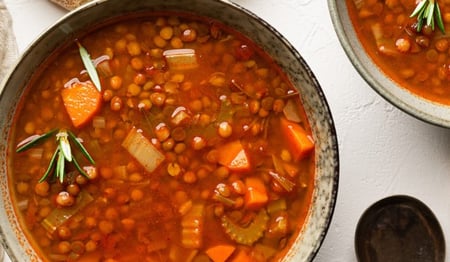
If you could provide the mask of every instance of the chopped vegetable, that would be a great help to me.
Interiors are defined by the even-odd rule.
[[[104,55],[97,58],[93,61],[94,65],[97,69],[98,73],[103,77],[109,77],[113,76],[113,73],[110,64],[110,57],[106,55]]]
[[[232,255],[236,248],[236,247],[232,245],[222,244],[220,245],[216,245],[209,248],[205,251],[205,252],[213,262],[225,262]]]
[[[190,114],[186,108],[182,106],[180,106],[175,109],[171,116],[171,121],[173,125],[177,126],[183,124],[184,124],[189,121],[191,117]]]
[[[99,110],[100,110],[102,98],[101,94],[90,81],[85,82],[76,82],[68,88],[64,88],[61,93],[64,105],[69,116],[74,126],[78,128],[82,126],[92,119]]]
[[[378,49],[382,54],[390,56],[396,56],[400,54],[396,47],[394,42],[387,39],[384,35],[383,30],[380,23],[374,23],[371,28],[374,38]]]
[[[187,214],[182,217],[181,225],[182,227],[181,236],[181,240],[183,247],[188,248],[200,248],[202,245],[203,230],[204,228],[203,223],[204,225],[204,204],[198,203],[194,203],[191,209]]]
[[[295,183],[289,180],[289,179],[277,172],[271,171],[268,172],[268,173],[274,180],[280,184],[282,188],[286,190],[287,192],[291,192],[294,188],[295,187]]]
[[[44,228],[51,234],[60,226],[63,224],[83,208],[93,201],[93,197],[86,191],[82,190],[77,197],[76,202],[73,206],[65,208],[57,208],[52,211],[41,223]]]
[[[270,218],[269,225],[267,229],[266,235],[271,238],[278,238],[286,236],[287,233],[289,229],[288,227],[289,225],[289,217],[286,211],[283,211],[279,212]]]
[[[239,140],[238,140],[225,144],[218,148],[219,155],[218,158],[218,162],[223,165],[227,167],[232,171],[242,172],[249,171],[251,167],[250,161],[246,151]]]
[[[234,253],[237,253],[231,258],[231,262],[253,262],[254,260],[249,256],[245,250],[241,249]]]
[[[293,159],[297,161],[304,157],[311,152],[314,148],[314,142],[311,136],[307,135],[306,131],[299,125],[282,118],[281,121],[281,128],[288,145],[290,147],[290,151],[293,157]]]
[[[285,211],[287,208],[286,199],[282,198],[275,200],[270,202],[267,207],[267,210],[270,215],[274,214],[280,211]]]
[[[134,127],[130,131],[121,145],[150,173],[152,172],[164,161],[165,157],[142,133],[142,131]]]
[[[272,215],[268,224],[268,228],[266,234],[268,237],[273,238],[278,238],[283,237],[287,234],[288,230],[288,215],[286,211],[280,211],[275,214]]]
[[[240,244],[247,245],[251,245],[263,236],[264,232],[267,228],[267,223],[269,218],[265,210],[261,209],[248,227],[242,227],[234,223],[231,219],[226,216],[222,216],[221,220],[222,226],[229,237],[236,242]]]
[[[173,245],[170,247],[169,254],[169,261],[185,262],[189,262],[193,261],[199,251],[196,249],[188,249],[181,247],[178,245]]]
[[[82,61],[88,74],[98,91],[99,93],[102,90],[100,80],[94,64],[90,57],[90,56],[86,49],[77,41],[77,44],[79,48],[79,52],[82,59]]]
[[[245,180],[245,184],[247,188],[245,195],[245,204],[248,209],[258,209],[265,205],[267,203],[268,199],[267,191],[263,181],[260,178],[256,177],[247,177]]]
[[[274,167],[276,171],[277,172],[283,175],[285,174],[284,163],[285,162],[274,154],[272,154],[272,159]]]
[[[234,111],[233,107],[231,103],[228,99],[221,99],[220,111],[219,112],[217,116],[216,121],[217,123],[226,122],[232,122]]]
[[[214,199],[220,202],[226,206],[234,206],[236,202],[236,201],[230,198],[226,197],[221,194],[216,190],[214,190],[214,192],[213,199]]]
[[[301,122],[301,119],[299,110],[298,106],[294,100],[293,99],[289,99],[286,103],[285,107],[283,109],[284,117],[285,115],[286,119],[292,122],[299,123]]]
[[[167,62],[169,68],[173,70],[187,70],[194,69],[198,67],[197,56],[196,58],[195,50],[191,49],[170,49],[172,50],[167,50],[163,52],[163,54]]]

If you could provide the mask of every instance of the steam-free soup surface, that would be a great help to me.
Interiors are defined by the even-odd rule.
[[[297,93],[279,69],[262,51],[246,38],[216,22],[187,16],[150,15],[106,26],[79,38],[79,43],[90,53],[99,76],[101,90],[85,69],[76,42],[70,43],[47,61],[45,69],[34,78],[21,102],[15,120],[11,144],[14,148],[27,138],[50,133],[50,137],[21,152],[13,154],[9,175],[15,208],[28,237],[44,260],[59,261],[264,261],[280,259],[300,232],[308,212],[314,185],[314,142]],[[94,161],[86,159],[76,141],[81,142]],[[70,143],[72,162],[65,158],[64,147]],[[42,177],[52,162],[47,177]]]
[[[410,17],[420,1],[398,0],[346,0],[347,7],[356,33],[365,50],[379,68],[389,77],[411,92],[432,101],[444,104],[450,104],[450,39],[449,35],[450,27],[450,1],[444,0],[436,1],[439,5],[446,33],[441,32],[435,19],[434,31],[432,26],[428,26],[425,20],[420,28],[417,17]]]

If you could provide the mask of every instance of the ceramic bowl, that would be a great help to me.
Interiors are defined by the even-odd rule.
[[[350,60],[359,73],[372,88],[389,102],[405,112],[417,118],[426,122],[445,127],[450,127],[450,106],[448,106],[430,101],[412,93],[399,85],[386,75],[376,66],[359,41],[349,16],[348,10],[346,5],[346,1],[340,0],[328,0],[328,4],[329,10],[334,27],[341,44]]]
[[[143,1],[104,0],[92,2],[68,14],[42,34],[23,54],[4,81],[2,85],[3,89],[0,98],[0,194],[0,232],[1,240],[12,261],[40,261],[38,254],[34,251],[21,229],[12,207],[9,193],[8,174],[8,140],[10,127],[17,104],[30,78],[43,61],[59,46],[78,33],[111,18],[131,13],[145,11],[160,11],[165,10],[187,12],[216,19],[246,35],[264,49],[283,69],[295,86],[299,89],[316,144],[316,176],[312,204],[310,208],[306,223],[285,257],[284,261],[311,261],[318,251],[325,236],[331,220],[337,196],[339,167],[337,138],[331,113],[324,95],[318,82],[305,62],[295,48],[270,25],[250,12],[239,6],[228,1],[196,0],[153,0]]]

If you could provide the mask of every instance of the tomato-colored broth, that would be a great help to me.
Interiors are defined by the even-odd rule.
[[[444,104],[450,104],[450,38],[442,33],[436,24],[434,32],[425,22],[419,33],[417,29],[418,22],[416,17],[410,17],[416,6],[416,1],[394,0],[390,1],[370,0],[346,0],[347,5],[351,19],[358,37],[368,54],[382,71],[404,88],[419,96],[432,101]],[[438,1],[447,32],[450,28],[450,1]]]
[[[314,143],[298,94],[274,62],[247,38],[215,21],[188,16],[149,15],[144,18],[129,19],[105,26],[77,39],[88,52],[96,65],[102,88],[98,97],[95,83],[86,72],[76,43],[71,44],[48,60],[46,68],[34,78],[21,101],[13,125],[12,148],[28,137],[54,131],[48,139],[12,156],[10,175],[15,208],[27,235],[46,261],[267,261],[281,259],[301,230],[310,207],[314,183]],[[65,159],[60,141],[65,134],[71,146],[73,162]],[[55,163],[63,162],[65,167],[54,165],[47,178],[41,179],[58,147]],[[74,138],[84,146],[95,162],[90,163],[78,146]],[[75,159],[83,171],[75,168]]]

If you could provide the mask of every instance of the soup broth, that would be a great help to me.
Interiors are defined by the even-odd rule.
[[[29,147],[11,156],[10,183],[16,212],[27,235],[45,261],[273,261],[281,259],[301,230],[308,213],[314,186],[314,142],[297,92],[277,66],[264,52],[247,38],[215,21],[182,14],[148,14],[147,16],[117,21],[82,36],[49,58],[44,69],[34,77],[21,101],[14,120],[10,146],[19,148],[24,145]],[[99,77],[99,84],[80,57],[80,50],[87,50]]]
[[[400,85],[413,93],[432,101],[444,104],[450,104],[450,55],[448,30],[450,30],[450,1],[438,1],[447,33],[442,33],[435,21],[435,29],[423,22],[423,27],[419,29],[417,17],[410,17],[416,6],[418,1],[391,0],[393,1],[369,0],[346,0],[347,7],[356,33],[367,53],[381,70]]]

